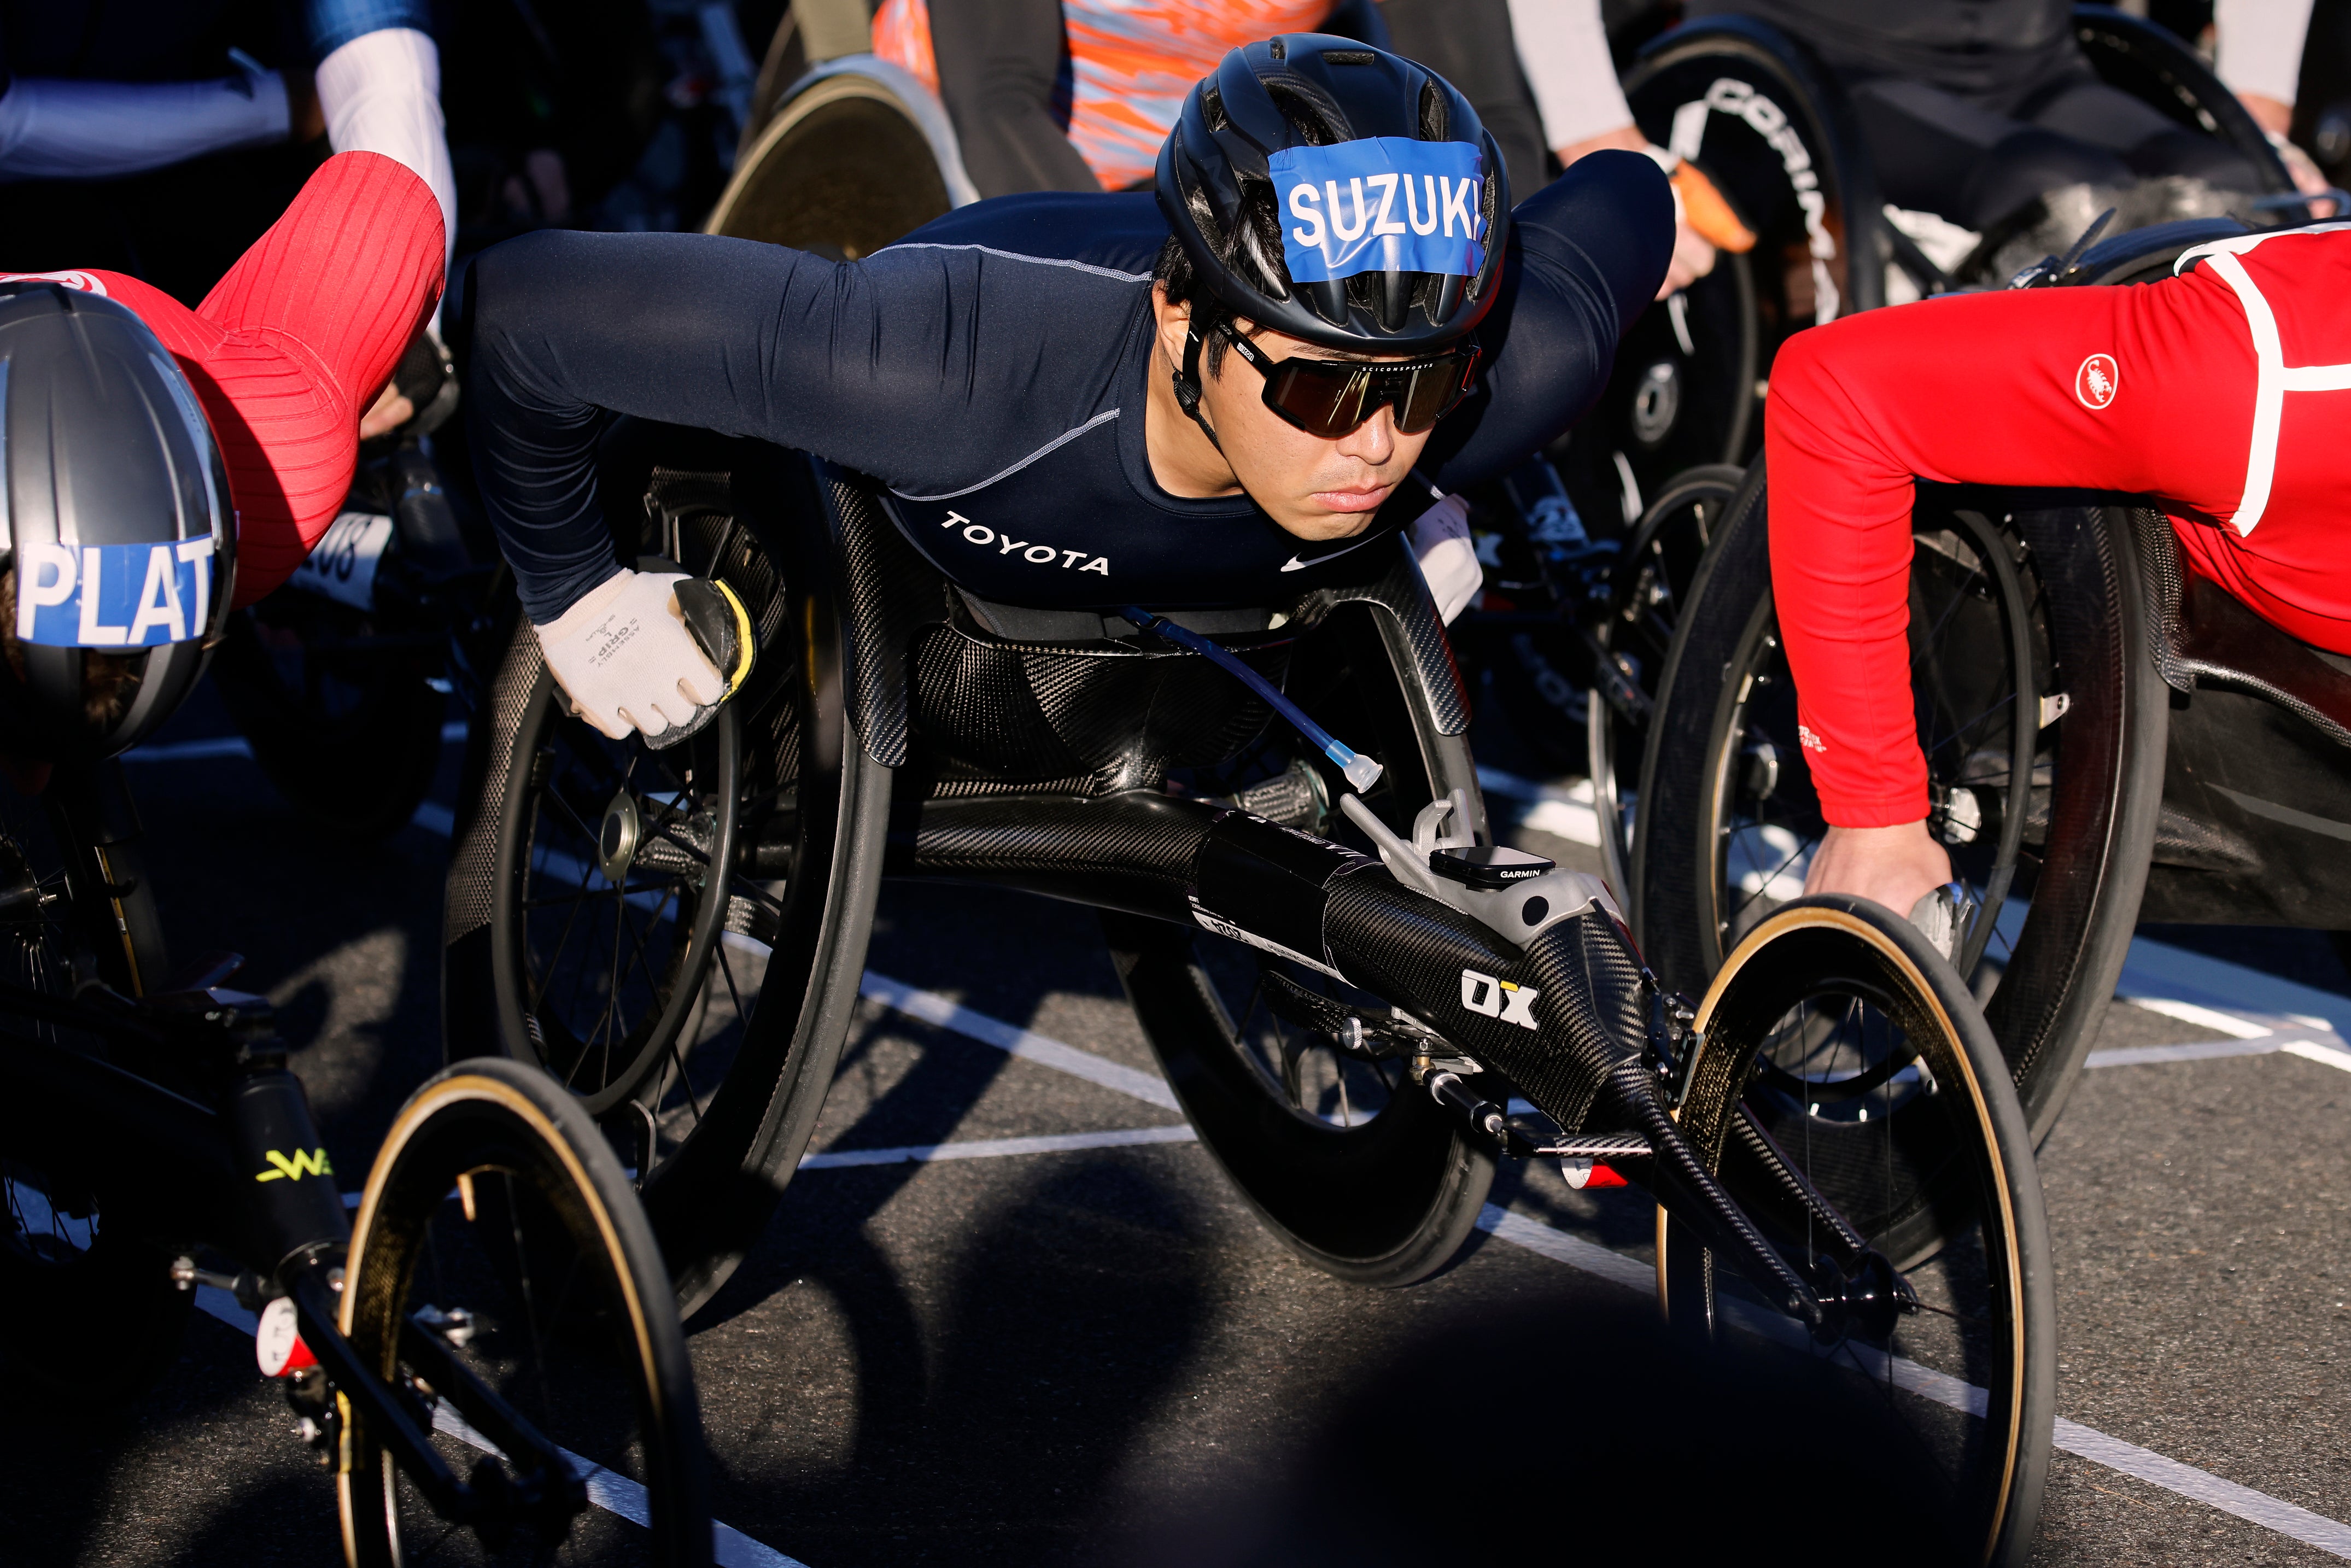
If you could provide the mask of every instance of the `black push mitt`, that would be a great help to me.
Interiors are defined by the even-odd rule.
[[[722,580],[690,577],[676,583],[674,592],[683,621],[701,650],[726,683],[722,703],[739,690],[754,668],[757,656],[757,637],[752,619],[736,592]]]

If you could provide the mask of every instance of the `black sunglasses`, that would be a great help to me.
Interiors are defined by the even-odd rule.
[[[1422,434],[1460,402],[1469,390],[1480,350],[1471,342],[1427,359],[1392,362],[1332,361],[1298,356],[1277,361],[1263,353],[1225,319],[1217,325],[1240,357],[1265,378],[1263,402],[1287,423],[1321,438],[1335,439],[1360,426],[1384,405],[1394,407],[1397,430],[1405,434]]]

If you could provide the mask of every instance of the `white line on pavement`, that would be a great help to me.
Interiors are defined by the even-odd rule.
[[[590,1503],[648,1529],[651,1518],[648,1492],[640,1483],[618,1475],[566,1449],[564,1454],[584,1476]],[[713,1521],[715,1559],[721,1568],[807,1568],[803,1563],[722,1522]],[[194,1304],[201,1310],[248,1337],[257,1333],[257,1320],[228,1292],[213,1287],[197,1287]],[[488,1439],[471,1427],[444,1401],[434,1408],[434,1427],[491,1455],[500,1452]]]
[[[1517,802],[1509,815],[1512,823],[1589,847],[1598,847],[1602,841],[1593,787],[1588,778],[1565,786],[1541,784],[1496,769],[1481,768],[1477,770],[1481,792]]]
[[[1180,1108],[1175,1095],[1161,1078],[968,1009],[945,997],[904,984],[868,969],[861,985],[862,995],[911,1017],[1039,1063],[1172,1111]]]
[[[2351,1052],[2310,1040],[2296,1040],[2288,1042],[2280,1047],[2281,1051],[2342,1071],[2351,1071]]]
[[[2214,1005],[2259,1008],[2298,1025],[2334,1030],[2329,1015],[2351,1000],[2228,962],[2139,938],[2133,943],[2121,993],[2144,1006],[2148,999],[2208,1012]],[[2062,1418],[2055,1431],[2059,1448],[2342,1557],[2351,1558],[2351,1527]],[[948,998],[868,971],[862,994],[923,1021],[1167,1109],[1179,1108],[1163,1080],[963,1007]],[[1590,1242],[1489,1205],[1478,1223],[1499,1239],[1632,1289],[1655,1289],[1652,1269]],[[2150,1047],[2092,1053],[2092,1065],[2124,1065],[2101,1058],[2129,1057],[2136,1061],[2189,1060],[2189,1056],[2140,1055],[2147,1051],[2193,1051],[2199,1055],[2260,1054],[2277,1050],[2351,1071],[2351,1052],[2307,1040],[2231,1051],[2242,1040],[2191,1047]],[[1963,1409],[1967,1398],[1934,1380],[1965,1385],[1919,1367],[1920,1378],[1902,1380],[1915,1391]],[[418,812],[418,824],[446,835],[453,821],[447,808],[429,803]],[[2257,1028],[2239,1013],[2215,1013],[2209,1025],[2229,1032]],[[2191,1016],[2166,1006],[2152,1009],[2184,1019]]]
[[[2054,1441],[2065,1451],[2345,1558],[2351,1558],[2351,1527],[2068,1420],[2058,1420]],[[1631,1290],[1654,1291],[1654,1267],[1579,1237],[1489,1204],[1481,1210],[1478,1227],[1504,1241]],[[1064,1052],[1141,1079],[1144,1076],[1060,1042],[1054,1042],[894,981],[887,985],[926,1006],[928,1020],[1001,1049],[999,1036],[1057,1048],[1055,1052],[1023,1053],[1041,1064],[1060,1066]],[[1954,1408],[1982,1414],[1984,1391],[1899,1357],[1890,1370],[1898,1385]],[[2351,1054],[2312,1045],[2295,1054],[2325,1051],[2331,1064],[2351,1069]],[[1771,1338],[1779,1319],[1748,1324]],[[1088,1070],[1079,1075],[1119,1088]],[[866,995],[899,1005],[873,992],[870,974]],[[1165,1094],[1165,1084],[1149,1083]],[[1137,1095],[1163,1104],[1156,1096]]]
[[[2211,1030],[2238,1040],[2253,1040],[2271,1036],[2275,1031],[2270,1027],[2225,1012],[2169,998],[2125,995],[2123,998],[2139,1009]]]
[[[2228,1040],[2175,1044],[2119,1048],[2094,1051],[2085,1058],[2085,1067],[2092,1069],[2276,1053],[2283,1044],[2275,1040]]]

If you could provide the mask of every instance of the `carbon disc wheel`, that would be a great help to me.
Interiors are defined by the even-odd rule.
[[[1406,1285],[1442,1269],[1473,1230],[1494,1174],[1494,1154],[1409,1080],[1400,1062],[1362,1060],[1286,1021],[1271,1007],[1271,993],[1285,984],[1361,1001],[1343,983],[1297,962],[1190,928],[1112,913],[1102,918],[1114,962],[1144,1033],[1201,1140],[1269,1228],[1311,1265],[1342,1280],[1381,1286]],[[1466,744],[1440,737],[1423,750],[1390,654],[1364,614],[1343,610],[1294,655],[1289,688],[1299,702],[1345,736],[1377,736],[1386,773],[1366,799],[1391,826],[1407,832],[1419,808],[1451,788],[1477,789]],[[1345,840],[1354,832],[1335,813],[1324,829]]]
[[[1958,977],[1906,922],[1865,901],[1823,897],[1784,906],[1757,926],[1726,962],[1700,1009],[1689,1092],[1677,1115],[1686,1138],[1792,1267],[1821,1286],[1840,1277],[1832,1243],[1804,1207],[1776,1200],[1777,1181],[1754,1151],[1760,1143],[1825,1198],[1848,1228],[1901,1271],[1907,1311],[1884,1294],[1844,1313],[1835,1332],[1817,1337],[1782,1315],[1660,1208],[1656,1245],[1660,1301],[1676,1329],[1709,1339],[1742,1333],[1810,1357],[1873,1396],[1880,1427],[1867,1440],[1890,1447],[1913,1484],[1922,1539],[1949,1544],[1954,1562],[2021,1564],[2032,1544],[2052,1448],[2055,1379],[2053,1278],[2045,1218],[2026,1126],[1998,1047]]]

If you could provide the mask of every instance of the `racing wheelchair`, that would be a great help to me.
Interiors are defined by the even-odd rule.
[[[1929,822],[1980,908],[1958,956],[2008,1060],[2036,1144],[2054,1124],[2095,1038],[2138,919],[2343,928],[2350,912],[2327,868],[2346,821],[2343,661],[2299,643],[2183,567],[2168,521],[2140,499],[1920,486],[1910,597],[1914,700],[1931,781]],[[1670,983],[1700,986],[1752,923],[1801,892],[1807,860],[1824,829],[1796,729],[1794,697],[1771,601],[1764,474],[1759,464],[1732,504],[1691,589],[1665,672],[1646,755],[1634,883],[1646,951]],[[2224,219],[2125,234],[2035,274],[2029,286],[2124,286],[2168,276],[2182,250],[2245,231]]]
[[[1512,640],[1510,650],[1526,674],[1512,681],[1554,698],[1549,727],[1559,762],[1568,736],[1583,740],[1612,876],[1631,874],[1631,799],[1669,642],[1699,562],[1761,443],[1764,394],[1776,349],[1793,331],[1850,313],[1961,287],[1998,286],[2042,254],[2017,232],[1977,234],[1884,204],[1851,109],[1836,80],[1799,41],[1753,19],[1729,16],[1677,26],[1646,43],[1624,78],[1627,100],[1645,133],[1699,165],[1758,239],[1746,254],[1722,253],[1713,272],[1648,313],[1625,334],[1608,390],[1567,441],[1559,465],[1574,505],[1599,528],[1624,519],[1622,553],[1576,614]],[[2258,222],[2302,222],[2306,211],[2283,164],[2238,100],[2176,37],[2158,26],[2102,5],[2075,7],[2074,36],[2099,77],[2187,126],[2219,139],[2257,168],[2265,192],[2238,216]],[[1520,702],[1520,728],[1542,728],[1541,708]],[[1508,532],[1509,508],[1490,507],[1496,529]]]
[[[2020,1561],[2044,1478],[2053,1392],[2047,1242],[2021,1113],[1970,997],[1904,922],[1854,900],[1791,905],[1751,933],[1701,1002],[1681,999],[1647,975],[1601,883],[1492,842],[1467,743],[1468,701],[1420,574],[1400,542],[1281,605],[1099,612],[999,604],[950,581],[905,536],[888,493],[860,476],[763,444],[619,421],[599,459],[616,550],[726,581],[759,628],[759,664],[709,727],[664,752],[604,738],[571,717],[528,631],[515,637],[492,685],[490,737],[467,780],[444,939],[451,1049],[537,1062],[568,1083],[633,1165],[682,1301],[705,1301],[755,1239],[805,1150],[845,1037],[883,876],[981,882],[1095,906],[1134,1013],[1204,1145],[1269,1228],[1308,1263],[1346,1281],[1400,1287],[1444,1268],[1473,1232],[1499,1160],[1558,1158],[1579,1184],[1604,1168],[1656,1195],[1659,1299],[1693,1338],[1760,1333],[1870,1385],[1931,1474],[1927,1502],[1971,1561]],[[1805,1095],[1834,1082],[1851,1104],[1939,1123],[1941,1138],[1885,1160],[1808,1145]],[[1275,722],[1286,704],[1344,737],[1352,766]]]
[[[243,959],[220,952],[172,967],[120,754],[171,714],[194,684],[229,615],[235,540],[227,476],[193,395],[152,333],[114,300],[39,284],[0,294],[6,365],[11,549],[32,561],[5,579],[26,589],[0,677],[10,781],[0,797],[0,1389],[10,1406],[83,1416],[120,1405],[172,1366],[198,1293],[214,1314],[255,1327],[261,1372],[281,1380],[305,1442],[334,1478],[346,1561],[390,1567],[422,1551],[468,1559],[706,1564],[713,1551],[706,1471],[692,1374],[661,1256],[619,1160],[577,1100],[538,1071],[509,1061],[465,1063],[433,1077],[399,1110],[360,1190],[348,1197],[266,998],[227,988]],[[112,404],[155,441],[109,440],[102,473],[71,459]],[[170,639],[131,640],[125,575],[169,625]],[[69,1325],[77,1352],[57,1354],[59,1326]]]

